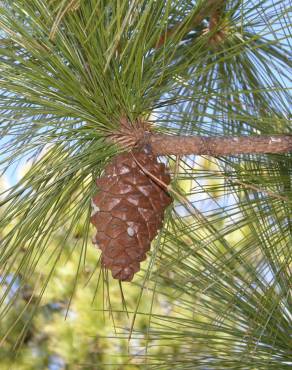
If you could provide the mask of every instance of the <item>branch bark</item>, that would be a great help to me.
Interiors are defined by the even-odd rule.
[[[242,154],[254,154],[258,153],[262,154],[273,153],[288,153],[292,152],[292,135],[275,135],[269,136],[265,135],[257,136],[249,136],[229,137],[225,136],[219,137],[183,136],[173,136],[167,135],[149,134],[146,140],[147,144],[151,145],[153,153],[157,155],[192,155],[190,154],[217,156],[222,156]]]

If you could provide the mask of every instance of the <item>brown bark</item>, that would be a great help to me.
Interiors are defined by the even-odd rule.
[[[259,136],[249,136],[229,137],[225,136],[219,137],[183,136],[176,136],[149,134],[146,142],[151,145],[154,154],[159,155],[188,155],[195,154],[200,155],[221,156],[242,154],[267,153],[287,153],[292,152],[292,135],[273,135],[269,136],[265,135]]]

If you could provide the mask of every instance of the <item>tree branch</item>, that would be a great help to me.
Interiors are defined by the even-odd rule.
[[[146,140],[147,143],[151,145],[154,154],[159,155],[188,155],[195,154],[200,155],[221,156],[242,154],[269,153],[287,153],[292,152],[292,135],[252,136],[226,137],[228,136],[216,137],[186,136],[173,136],[167,135],[149,134]]]
[[[195,14],[188,27],[187,28],[186,33],[190,32],[191,30],[197,26],[207,17],[219,12],[223,6],[225,0],[206,0],[202,8]],[[161,36],[157,43],[156,42],[155,48],[158,48],[162,46],[169,37],[170,37],[182,27],[183,27],[184,23],[185,22],[182,22],[177,24],[171,28],[167,29],[165,33]]]

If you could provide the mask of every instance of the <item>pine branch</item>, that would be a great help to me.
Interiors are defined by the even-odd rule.
[[[218,156],[228,155],[262,153],[287,153],[292,152],[292,135],[274,135],[270,136],[266,135],[258,136],[248,136],[230,137],[232,136],[214,137],[186,136],[176,136],[149,134],[146,142],[151,145],[153,152],[158,155],[188,155],[192,154]]]
[[[220,13],[222,10],[223,5],[225,0],[207,0],[201,10],[194,16],[189,25],[186,32],[190,31],[194,28],[200,25],[200,24],[206,17],[210,16],[211,18],[216,14]],[[159,48],[160,47],[165,43],[166,39],[170,37],[182,27],[183,27],[184,23],[185,22],[182,22],[168,29],[167,30],[160,38],[155,47],[155,48]]]

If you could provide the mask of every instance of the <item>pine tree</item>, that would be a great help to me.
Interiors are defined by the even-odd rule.
[[[290,19],[288,1],[209,0],[205,1],[151,0],[140,1],[98,0],[13,0],[3,0],[0,5],[0,102],[1,172],[9,171],[22,161],[29,159],[32,165],[20,180],[1,196],[0,267],[2,284],[13,275],[0,300],[2,321],[14,304],[9,294],[15,281],[20,278],[19,289],[41,263],[52,266],[36,284],[40,292],[33,304],[37,307],[54,269],[60,261],[65,241],[82,226],[83,241],[71,250],[80,255],[76,276],[83,268],[94,231],[90,224],[93,200],[98,190],[96,183],[102,182],[101,191],[107,192],[107,169],[123,155],[136,163],[137,175],[131,173],[131,181],[136,175],[174,201],[156,219],[154,210],[143,231],[147,229],[149,241],[135,262],[143,260],[153,238],[150,252],[141,272],[133,279],[141,288],[129,336],[136,334],[135,321],[146,288],[152,293],[151,303],[157,299],[170,307],[170,312],[157,315],[153,303],[146,314],[148,318],[146,333],[138,332],[145,340],[144,351],[140,358],[149,368],[170,369],[205,368],[277,369],[289,367],[289,328],[291,324],[289,287],[291,263],[291,160],[292,144],[289,103]],[[49,262],[42,259],[52,237],[59,237],[59,245],[52,251]],[[163,355],[156,356],[151,341],[157,338]],[[119,280],[129,280],[138,269],[136,265],[129,275],[114,274]],[[154,158],[151,165],[139,160],[141,153]],[[115,284],[102,268],[102,278],[109,284]],[[116,266],[102,258],[100,267]],[[170,172],[171,183],[164,176],[165,167]],[[156,155],[161,163],[160,170],[156,171]],[[150,238],[150,222],[156,227]],[[119,177],[117,183],[125,184],[125,177]],[[128,226],[141,235],[136,225]],[[136,207],[140,209],[143,199],[139,199]],[[152,204],[155,195],[148,195]]]

